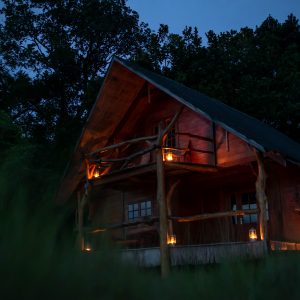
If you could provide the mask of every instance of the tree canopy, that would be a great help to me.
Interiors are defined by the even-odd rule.
[[[161,25],[157,31],[151,30],[147,24],[140,22],[138,14],[129,7],[125,0],[20,0],[16,1],[4,0],[0,13],[0,109],[5,117],[9,116],[14,124],[19,127],[20,136],[40,145],[52,147],[54,155],[62,157],[65,163],[65,155],[73,146],[81,128],[95,99],[112,56],[117,55],[181,82],[186,85],[207,94],[262,120],[300,141],[300,26],[295,16],[290,15],[281,23],[269,15],[262,24],[253,29],[248,27],[217,34],[212,31],[206,33],[207,43],[203,44],[197,28],[185,27],[181,34],[171,33],[167,25]]]

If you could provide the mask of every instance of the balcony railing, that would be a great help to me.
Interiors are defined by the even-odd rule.
[[[176,138],[183,136],[196,140],[204,141],[206,146],[205,149],[193,148],[189,143],[189,146],[185,148],[161,146],[156,143],[157,136],[152,136],[140,137],[104,147],[86,155],[87,175],[89,180],[99,178],[104,175],[117,171],[149,164],[155,163],[155,158],[154,151],[160,148],[163,153],[163,159],[166,163],[170,162],[209,165],[215,165],[216,161],[215,156],[215,149],[214,140],[210,138],[179,132],[175,133]],[[199,154],[201,154],[203,159],[199,158]]]

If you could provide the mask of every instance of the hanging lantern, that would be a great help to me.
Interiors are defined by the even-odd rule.
[[[257,233],[255,228],[250,228],[249,231],[249,240],[253,242],[253,241],[257,241]]]
[[[176,235],[168,235],[167,240],[167,244],[171,246],[177,245],[176,244]]]

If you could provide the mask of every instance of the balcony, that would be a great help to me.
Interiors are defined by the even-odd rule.
[[[177,146],[168,146],[167,135],[161,144],[158,141],[158,135],[137,138],[128,140],[115,144],[104,147],[86,155],[86,162],[88,179],[97,183],[100,179],[104,182],[112,180],[110,178],[121,176],[139,175],[143,173],[154,172],[156,168],[156,151],[161,150],[166,171],[180,171],[184,172],[191,171],[199,171],[212,172],[216,170],[215,144],[214,139],[181,132],[174,132],[172,138],[179,141]],[[188,139],[189,143],[185,142],[185,147],[179,147]]]

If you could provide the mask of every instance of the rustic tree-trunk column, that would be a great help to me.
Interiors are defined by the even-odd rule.
[[[159,229],[160,237],[160,245],[161,267],[161,276],[164,278],[168,276],[170,272],[170,262],[169,251],[167,243],[168,222],[167,213],[166,197],[165,184],[165,174],[164,169],[162,148],[160,147],[156,149],[157,178],[157,198],[159,209],[159,217],[160,231]],[[159,137],[162,133],[162,123],[159,126]],[[162,140],[163,139],[159,139],[160,145]]]
[[[156,153],[157,175],[157,198],[159,209],[160,236],[160,245],[161,267],[161,274],[163,278],[167,277],[170,272],[170,261],[169,250],[167,242],[168,226],[167,205],[166,201],[165,180],[164,164],[163,159],[163,154],[162,150],[165,138],[174,125],[177,120],[183,109],[183,105],[174,116],[171,121],[166,128],[163,129],[163,122],[159,123],[157,140],[156,141]]]
[[[258,171],[256,183],[256,194],[257,202],[259,210],[259,218],[260,236],[261,240],[266,240],[268,236],[267,229],[267,212],[266,208],[267,202],[267,197],[265,192],[266,186],[266,179],[267,177],[264,164],[264,160],[262,152],[256,151],[257,162],[258,166]]]
[[[78,246],[80,251],[83,251],[84,249],[84,245],[83,228],[83,212],[84,206],[83,208],[82,203],[83,199],[81,199],[81,193],[79,192],[77,193],[78,201],[78,206],[77,210],[78,214]]]
[[[84,209],[88,202],[89,188],[90,188],[88,184],[86,185],[84,193],[81,199],[80,193],[81,194],[79,191],[77,195],[78,199],[78,241],[79,249],[82,251],[86,250],[85,249],[84,232],[83,228],[84,224]]]

